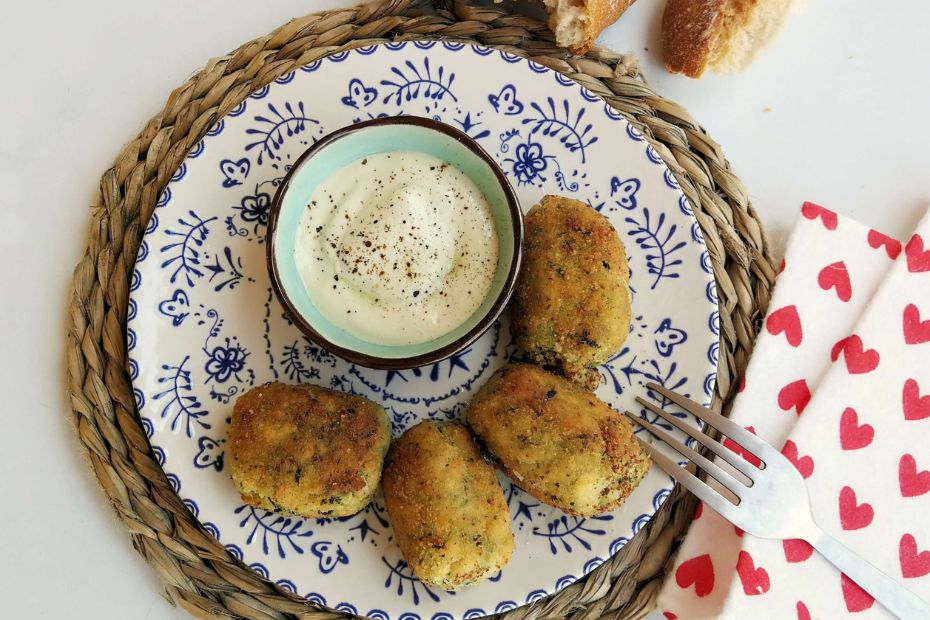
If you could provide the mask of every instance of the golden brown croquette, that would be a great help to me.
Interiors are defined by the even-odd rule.
[[[514,549],[514,539],[510,526],[509,511],[493,467],[485,461],[467,428],[457,423],[425,421],[407,430],[392,446],[387,456],[383,479],[383,491],[395,538],[411,570],[421,581],[450,591],[479,582],[500,570],[509,560]]]
[[[306,517],[337,517],[351,515],[364,508],[377,490],[384,460],[391,438],[390,424],[384,409],[367,399],[317,386],[270,383],[243,393],[235,403],[229,438],[229,453],[232,478],[245,503],[269,510],[277,510]]]
[[[466,411],[466,420],[515,483],[539,500],[572,515],[588,517],[611,510],[621,505],[648,471],[651,462],[634,437],[629,422],[590,392],[572,382],[536,366],[520,364],[502,367],[478,392]]]
[[[628,264],[623,247],[614,228],[606,218],[584,202],[557,196],[546,196],[526,214],[523,265],[511,306],[511,321],[516,344],[532,362],[560,367],[567,377],[589,387],[596,387],[600,377],[589,369],[607,361],[611,355],[619,351],[629,332],[631,317]]]

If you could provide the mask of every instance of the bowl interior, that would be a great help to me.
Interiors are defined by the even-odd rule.
[[[341,134],[319,146],[293,170],[286,184],[280,188],[279,209],[274,231],[273,259],[279,286],[294,308],[319,335],[336,346],[372,357],[398,359],[424,355],[450,345],[468,334],[487,316],[507,286],[508,275],[516,253],[514,223],[507,191],[490,163],[486,161],[474,150],[451,135],[429,127],[404,122],[369,126]],[[462,324],[451,332],[433,340],[411,345],[381,345],[362,340],[334,325],[317,310],[299,275],[294,258],[296,235],[302,214],[308,206],[310,197],[320,182],[335,171],[364,156],[397,150],[417,151],[442,159],[465,173],[477,186],[487,199],[496,225],[499,248],[498,263],[490,290],[477,310]]]

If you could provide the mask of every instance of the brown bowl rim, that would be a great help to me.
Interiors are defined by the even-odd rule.
[[[347,361],[369,368],[387,370],[410,369],[444,360],[471,344],[489,329],[502,313],[514,292],[522,260],[524,230],[522,210],[513,188],[497,163],[477,142],[458,129],[433,119],[414,116],[397,116],[369,120],[340,128],[320,138],[297,158],[276,190],[270,207],[266,241],[266,260],[272,288],[290,318],[299,329],[316,344]],[[513,223],[514,239],[514,254],[502,290],[485,316],[470,330],[454,341],[440,348],[417,355],[400,358],[386,358],[345,348],[333,343],[315,329],[293,304],[279,278],[278,269],[274,259],[277,227],[281,205],[295,171],[305,162],[327,146],[338,140],[358,131],[385,125],[413,125],[442,132],[467,147],[490,167],[504,192]]]

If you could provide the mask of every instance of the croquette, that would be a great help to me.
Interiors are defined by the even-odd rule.
[[[631,321],[631,301],[629,289],[629,270],[626,255],[616,231],[606,218],[584,202],[559,196],[546,196],[526,214],[523,265],[511,306],[511,323],[516,344],[529,360],[542,365],[559,367],[566,377],[593,389],[601,378],[592,368],[605,362],[620,349],[629,332]]]
[[[467,422],[516,484],[540,501],[575,516],[588,517],[609,511],[621,505],[648,471],[651,461],[636,440],[628,421],[589,391],[566,379],[533,365],[518,364],[503,367],[476,394],[466,410]]]
[[[377,490],[384,460],[391,438],[390,422],[383,408],[364,398],[312,385],[270,383],[252,389],[240,396],[234,406],[228,445],[232,479],[244,502],[253,506],[308,517],[340,517],[357,513],[368,504]]]
[[[515,545],[507,505],[493,467],[485,461],[468,429],[458,423],[425,421],[409,429],[394,442],[387,456],[382,484],[384,496],[395,538],[412,572],[423,582],[450,591],[474,584],[496,573],[509,561]]]

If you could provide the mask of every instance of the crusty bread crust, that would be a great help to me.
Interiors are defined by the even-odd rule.
[[[668,0],[663,14],[662,29],[665,68],[672,73],[682,73],[693,78],[699,78],[706,68],[715,39],[720,35],[723,22],[723,9],[728,0]]]
[[[582,54],[587,52],[601,32],[616,21],[635,0],[539,0],[549,14],[549,27],[556,36],[558,45],[569,48],[573,53]],[[568,23],[559,23],[565,19],[555,7],[560,4],[581,8],[584,14],[584,27],[569,27]]]
[[[602,31],[612,24],[632,5],[635,0],[585,0],[585,9],[588,19],[581,45],[571,49],[575,53],[582,54],[588,51]]]
[[[706,70],[722,73],[733,73],[744,69],[766,46],[772,42],[796,4],[798,0],[668,0],[663,18],[664,63],[668,70],[697,78]]]

